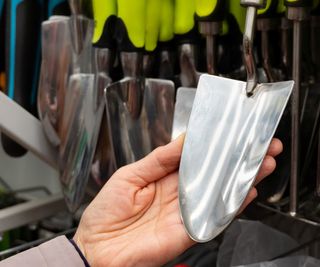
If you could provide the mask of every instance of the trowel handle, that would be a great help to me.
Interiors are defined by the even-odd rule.
[[[160,27],[159,34],[159,41],[162,42],[167,42],[173,39],[174,35],[173,29],[174,19],[174,0],[162,0],[161,3]]]
[[[117,42],[118,47],[120,51],[133,52],[140,51],[144,48],[145,42],[145,26],[146,0],[125,1],[127,0],[117,0],[118,14],[118,18],[116,28],[116,33],[115,35]]]
[[[175,10],[174,17],[174,33],[180,35],[185,34],[189,32],[194,28],[195,24],[194,16],[195,12],[195,1],[193,0],[175,0],[175,7],[174,12]]]
[[[196,0],[195,2],[196,4],[195,9],[196,15],[196,19],[199,21],[221,21],[224,19],[226,10],[226,1],[224,0]]]
[[[92,6],[93,16],[95,24],[93,38],[92,42],[95,47],[104,48],[110,48],[114,47],[113,37],[116,20],[117,10],[116,0],[107,0],[109,1],[101,0],[92,0]]]
[[[146,12],[145,33],[145,49],[147,52],[151,52],[155,50],[156,48],[159,36],[160,28],[161,16],[161,12],[159,12],[161,9],[161,4],[162,6],[161,0],[146,0]]]

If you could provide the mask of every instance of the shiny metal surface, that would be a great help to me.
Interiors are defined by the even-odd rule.
[[[264,84],[259,84],[251,97],[247,96],[245,82],[207,75],[201,75],[187,130],[179,171],[179,201],[182,218],[187,231],[191,238],[199,242],[205,242],[211,240],[227,227],[237,213],[252,185],[288,100],[293,87],[293,81]]]
[[[247,9],[245,25],[245,30],[243,36],[243,58],[247,73],[247,79],[246,90],[248,94],[252,94],[258,82],[257,72],[256,67],[254,56],[254,48],[253,44],[254,36],[256,21],[256,8],[248,5]]]
[[[301,37],[301,25],[298,19],[293,22],[293,61],[292,76],[295,82],[294,88],[291,101],[291,160],[290,193],[290,215],[295,216],[297,211],[298,195],[298,182],[300,171],[300,166],[299,162],[300,156],[300,88],[301,84],[300,77],[301,65],[300,61],[301,57],[301,46],[302,42]],[[296,14],[293,16],[289,16],[290,12],[289,13],[290,7],[288,10],[288,18],[293,18],[297,19]],[[295,11],[303,9],[295,9]]]
[[[143,57],[142,53],[138,52],[121,52],[120,55],[120,59],[124,77],[141,77],[143,70]]]
[[[195,96],[196,92],[196,88],[182,87],[181,87],[177,90],[176,99],[173,121],[172,134],[172,140],[176,139],[181,134],[186,132],[188,123],[190,116]]]
[[[222,22],[216,21],[199,21],[199,32],[206,37],[206,55],[207,71],[209,74],[216,75],[217,73],[217,44],[216,35],[220,34],[220,33],[222,29]]]
[[[195,45],[193,44],[182,44],[179,48],[179,57],[180,73],[180,77],[181,85],[184,87],[196,87],[200,76],[201,74],[197,72],[196,67],[196,56]]]
[[[274,82],[278,80],[279,80],[274,70],[271,65],[270,58],[270,51],[269,38],[270,30],[275,30],[278,24],[276,23],[279,22],[276,18],[258,18],[257,21],[257,28],[261,33],[261,47],[262,61],[262,65],[268,79],[268,82]]]
[[[64,102],[64,97],[66,89],[68,77],[72,71],[72,54],[69,27],[69,21],[68,17],[59,16],[42,23],[42,62],[41,67],[37,101],[39,117],[43,125],[44,131],[49,140],[53,145],[58,146],[60,142],[61,120],[63,112]]]
[[[174,58],[173,51],[167,50],[161,50],[160,53],[160,63],[159,67],[158,76],[160,79],[166,79],[173,80],[174,78]]]
[[[69,210],[73,212],[78,208],[81,203],[89,177],[94,154],[96,147],[102,115],[104,110],[104,103],[102,100],[98,108],[94,96],[94,74],[73,74],[70,78],[67,92],[65,96],[65,100],[64,115],[62,121],[62,128],[61,143],[59,150],[60,179],[64,196]]]
[[[265,0],[240,0],[240,4],[246,7],[251,6],[258,8],[265,8],[266,4],[267,1]]]
[[[292,76],[295,84],[291,100],[291,165],[290,188],[290,202],[289,213],[293,216],[295,216],[297,212],[298,200],[298,185],[300,173],[300,166],[299,162],[300,158],[300,98],[301,76],[301,64],[302,44],[301,21],[309,18],[310,12],[311,7],[304,6],[298,7],[300,6],[294,7],[289,6],[287,12],[287,18],[293,21],[293,57]]]
[[[108,109],[108,115],[110,123],[113,147],[116,158],[116,163],[118,167],[131,163],[143,157],[152,151],[156,147],[168,143],[171,138],[175,90],[174,85],[171,81],[155,79],[124,78],[124,79],[109,86],[106,93],[106,101]]]
[[[92,165],[91,170],[91,176],[95,182],[99,190],[108,179],[116,170],[115,159],[111,145],[112,140],[111,139],[110,126],[107,117],[106,110],[103,111],[102,119],[98,118],[101,122],[100,131],[98,136],[98,140]],[[94,48],[95,76],[95,84],[94,97],[96,104],[96,109],[99,109],[100,105],[105,103],[105,90],[107,86],[111,84],[112,81],[109,74],[109,71],[114,60],[114,55],[110,49],[106,48]]]
[[[82,45],[82,51],[79,53],[75,50],[72,39],[73,37],[71,33],[72,29],[72,20],[67,17],[59,16],[55,16],[42,24],[42,59],[37,102],[39,116],[44,128],[47,138],[53,145],[58,146],[61,141],[61,128],[62,118],[64,111],[64,104],[67,84],[69,76],[73,73],[86,72],[91,72],[91,39],[93,32],[93,22],[85,18],[80,18],[79,23],[83,26],[82,30],[86,32],[83,36]]]
[[[143,56],[143,73],[144,77],[152,77],[155,61],[155,54],[149,53],[145,53]]]

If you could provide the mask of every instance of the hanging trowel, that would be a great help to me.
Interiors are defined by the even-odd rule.
[[[125,78],[111,85],[107,89],[106,98],[113,143],[113,147],[116,158],[117,168],[140,159],[151,151],[157,146],[169,142],[171,132],[174,96],[174,86],[171,81],[155,79],[145,79],[142,75],[142,54],[146,38],[145,26],[146,18],[146,5],[150,1],[139,1],[129,2],[122,0],[118,0],[118,21],[116,38],[120,52],[120,58]]]
[[[74,15],[70,18],[65,16],[53,16],[42,24],[42,60],[38,92],[38,113],[48,140],[55,146],[59,146],[61,142],[62,130],[62,119],[64,112],[65,95],[67,90],[69,76],[74,73],[87,72],[91,69],[91,50],[85,48],[91,46],[92,26],[92,21],[83,15]],[[77,9],[84,9],[83,7]]]
[[[293,65],[292,74],[295,84],[292,96],[291,107],[291,154],[290,191],[290,204],[289,211],[292,216],[296,215],[298,202],[298,185],[300,173],[300,106],[301,68],[301,62],[302,40],[301,36],[302,32],[302,21],[308,18],[312,3],[312,1],[306,0],[285,0],[288,9],[287,14],[288,19],[293,21]]]
[[[164,79],[174,80],[175,55],[174,50],[175,49],[173,41],[174,34],[172,26],[174,22],[174,0],[162,0],[161,5],[159,37],[159,66],[157,78]]]
[[[222,22],[225,15],[226,3],[225,1],[207,0],[206,1],[198,0],[195,3],[195,13],[198,21],[199,31],[206,39],[206,61],[207,65],[206,69],[208,73],[217,75],[217,37],[222,31]],[[192,107],[196,90],[197,82],[192,84],[190,82],[190,87],[180,87],[177,91],[173,126],[172,139],[174,139],[186,130]],[[189,76],[186,70],[188,66],[185,65],[185,60],[181,60],[184,57],[180,57],[181,77]],[[194,72],[194,76],[198,75],[194,66],[190,69]],[[178,14],[183,14],[183,12],[179,12]],[[188,58],[192,58],[193,54]]]
[[[93,40],[95,63],[94,69],[96,74],[95,81],[95,98],[98,106],[101,101],[105,101],[105,90],[107,86],[111,84],[112,81],[110,77],[110,70],[114,61],[115,47],[113,36],[113,30],[115,26],[117,13],[116,0],[113,0],[106,2],[102,0],[93,0],[92,3],[93,11],[93,15],[95,22],[95,26]],[[91,169],[91,176],[99,188],[100,188],[113,173],[116,169],[115,160],[111,145],[112,142],[109,123],[107,119],[107,108],[103,113],[97,147]]]
[[[176,0],[174,10],[174,31],[175,37],[178,42],[180,72],[179,79],[179,84],[183,86],[177,89],[176,99],[171,139],[177,138],[181,133],[185,132],[194,98],[196,88],[200,74],[196,71],[196,46],[195,42],[197,41],[196,29],[194,17],[196,5],[194,1],[190,0],[186,3],[186,1]]]
[[[214,238],[226,228],[237,214],[250,189],[257,174],[290,95],[293,87],[293,81],[273,83],[258,83],[253,52],[253,39],[257,8],[264,8],[264,1],[242,0],[241,4],[247,7],[246,23],[243,42],[244,62],[247,72],[247,82],[240,81],[209,75],[202,75],[199,82],[186,134],[179,171],[179,199],[180,209],[184,225],[191,238],[199,242],[205,242]]]

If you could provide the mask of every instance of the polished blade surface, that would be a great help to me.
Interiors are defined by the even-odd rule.
[[[171,137],[174,103],[174,92],[175,94],[174,84],[170,81],[158,79],[147,79],[126,78],[107,87],[106,100],[108,111],[108,118],[110,125],[112,140],[112,145],[118,168],[122,166],[133,162],[145,156],[158,146],[163,145],[169,142]]]
[[[247,97],[245,82],[207,75],[202,75],[200,79],[189,122],[184,145],[179,172],[179,199],[180,209],[185,227],[191,238],[199,242],[205,242],[211,240],[224,230],[236,215],[252,185],[265,155],[293,88],[293,81],[264,84],[260,84],[252,97]]]
[[[181,87],[177,89],[176,100],[173,120],[172,135],[172,140],[176,139],[181,134],[186,132],[187,127],[191,112],[196,92],[196,88],[188,87]]]

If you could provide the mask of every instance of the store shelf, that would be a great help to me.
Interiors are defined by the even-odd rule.
[[[47,140],[44,134],[40,121],[33,116],[24,109],[19,105],[10,99],[4,94],[0,91],[0,131],[1,131],[10,137],[28,150],[35,154],[35,155],[55,169],[57,169],[57,149],[52,146]]]
[[[0,179],[7,184],[11,191],[18,191],[30,188],[43,188],[45,192],[36,190],[28,193],[19,194],[19,197],[27,201],[1,210],[0,211],[0,232],[16,228],[51,216],[61,211],[67,210],[60,188],[58,167],[57,161],[58,157],[57,150],[47,141],[42,128],[41,122],[16,103],[0,92],[0,132],[4,133],[29,151],[23,156],[15,158],[7,155],[0,142]]]

